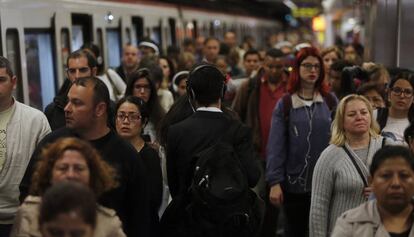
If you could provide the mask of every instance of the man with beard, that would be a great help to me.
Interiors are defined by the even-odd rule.
[[[121,78],[126,82],[129,75],[130,74],[138,69],[139,63],[139,51],[137,47],[131,44],[126,44],[123,48],[123,52],[121,65],[116,68],[116,71]]]
[[[242,121],[247,125],[251,127],[253,134],[253,140],[256,154],[261,159],[263,171],[266,166],[265,156],[266,158],[266,147],[270,129],[272,113],[276,104],[279,100],[286,92],[287,76],[284,71],[284,55],[279,49],[269,49],[266,54],[263,66],[256,76],[243,83],[237,92],[233,104],[233,108],[239,115]],[[278,209],[269,203],[269,188],[262,177],[256,188],[258,193],[266,201],[266,213],[261,236],[274,236],[276,231],[276,226],[278,213]]]

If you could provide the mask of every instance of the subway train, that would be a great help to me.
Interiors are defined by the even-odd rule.
[[[154,41],[164,50],[171,45],[179,46],[185,37],[194,37],[198,35],[222,37],[227,30],[235,31],[240,41],[246,34],[254,36],[258,44],[264,43],[266,36],[282,30],[282,24],[275,21],[247,16],[213,12],[197,8],[185,7],[179,7],[173,4],[144,2],[140,3],[133,3],[110,1],[76,0],[2,0],[0,4],[0,55],[8,58],[11,62],[18,79],[17,87],[14,95],[18,100],[41,110],[52,101],[55,94],[65,78],[65,65],[66,59],[70,52],[79,49],[84,42],[93,42],[100,47],[104,67],[117,67],[120,63],[122,45],[127,43],[138,44],[143,37],[149,37]]]

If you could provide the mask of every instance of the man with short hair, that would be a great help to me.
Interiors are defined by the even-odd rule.
[[[286,86],[287,82],[284,70],[284,55],[279,49],[269,49],[266,53],[263,67],[255,77],[249,79],[243,83],[237,92],[234,100],[233,107],[234,111],[238,113],[242,121],[252,129],[253,133],[253,141],[256,154],[262,162],[262,167],[265,171],[266,163],[266,148],[270,130],[272,113],[278,101],[287,91]],[[265,200],[266,206],[266,212],[262,232],[262,236],[273,236],[276,231],[276,226],[278,214],[278,209],[270,204],[268,196],[269,188],[266,184],[264,179],[261,179],[257,187],[259,195]]]
[[[116,69],[117,74],[125,81],[126,84],[129,75],[133,72],[137,70],[139,66],[139,51],[137,47],[129,43],[124,46],[123,49],[122,57],[121,61],[121,65],[116,68]]]
[[[0,178],[0,236],[9,236],[10,232],[19,204],[19,192],[17,184],[19,183],[23,176],[29,161],[31,155],[39,141],[51,131],[46,118],[42,112],[28,106],[19,102],[13,98],[12,93],[16,86],[17,79],[13,72],[9,61],[5,58],[0,56]]]
[[[50,104],[47,105],[44,112],[48,120],[52,130],[56,130],[57,129],[65,126],[65,117],[64,108],[67,102],[67,93],[71,84],[72,83],[79,78],[90,76],[95,76],[97,72],[97,62],[94,56],[87,50],[78,50],[73,52],[69,55],[67,59],[67,63],[66,74],[67,78],[64,82],[58,93]]]
[[[68,102],[64,109],[66,121],[66,127],[58,129],[44,138],[34,152],[30,163],[23,180],[20,186],[22,197],[26,195],[30,183],[30,179],[41,149],[50,143],[62,137],[77,137],[89,141],[100,153],[103,159],[115,169],[117,174],[118,187],[103,194],[99,199],[99,203],[109,208],[114,209],[122,221],[124,232],[129,236],[150,236],[149,229],[150,224],[149,195],[144,167],[142,159],[134,148],[120,137],[112,130],[107,126],[109,104],[110,102],[108,89],[102,81],[95,77],[87,77],[85,78],[80,78],[74,81],[68,92]]]
[[[203,61],[208,63],[215,64],[219,54],[220,48],[220,42],[217,38],[211,37],[210,37],[206,39],[204,43],[203,54],[204,56]]]
[[[243,59],[243,65],[245,70],[244,73],[247,78],[250,78],[254,76],[257,72],[260,66],[260,56],[258,51],[254,49],[250,49],[244,54]]]
[[[224,85],[224,77],[220,71],[214,66],[210,64],[203,64],[190,72],[187,83],[189,96],[196,112],[186,119],[178,123],[171,126],[168,131],[167,140],[167,167],[168,183],[173,202],[178,201],[186,194],[191,184],[196,162],[195,155],[209,147],[225,134],[230,125],[237,123],[238,129],[233,141],[232,141],[239,158],[241,165],[244,169],[246,177],[249,187],[255,187],[260,175],[260,170],[253,156],[250,130],[239,121],[229,118],[221,109],[222,97]],[[164,223],[169,223],[172,227],[182,220],[177,220],[174,214],[168,213],[164,213],[166,219]],[[169,236],[183,236],[173,233]],[[184,210],[179,211],[180,216]],[[163,231],[169,228],[164,227]]]

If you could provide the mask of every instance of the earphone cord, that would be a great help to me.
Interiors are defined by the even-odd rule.
[[[306,139],[308,146],[304,161],[305,162],[304,166],[299,174],[293,181],[290,175],[288,175],[288,179],[289,183],[293,185],[299,182],[300,185],[306,187],[307,183],[307,177],[309,169],[309,163],[311,147],[310,137],[312,133],[312,123],[313,117],[315,110],[313,106],[312,104],[309,111],[306,105],[305,107],[306,113],[309,120],[309,131],[307,135]]]

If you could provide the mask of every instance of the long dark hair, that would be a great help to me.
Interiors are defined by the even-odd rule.
[[[146,101],[149,115],[149,119],[154,125],[157,130],[159,128],[160,122],[162,118],[165,114],[165,112],[161,106],[158,98],[157,91],[150,72],[147,68],[142,68],[130,74],[128,78],[127,85],[125,93],[125,97],[129,96],[133,96],[133,90],[135,82],[139,80],[144,79],[148,81],[150,88],[150,97],[147,103]]]

